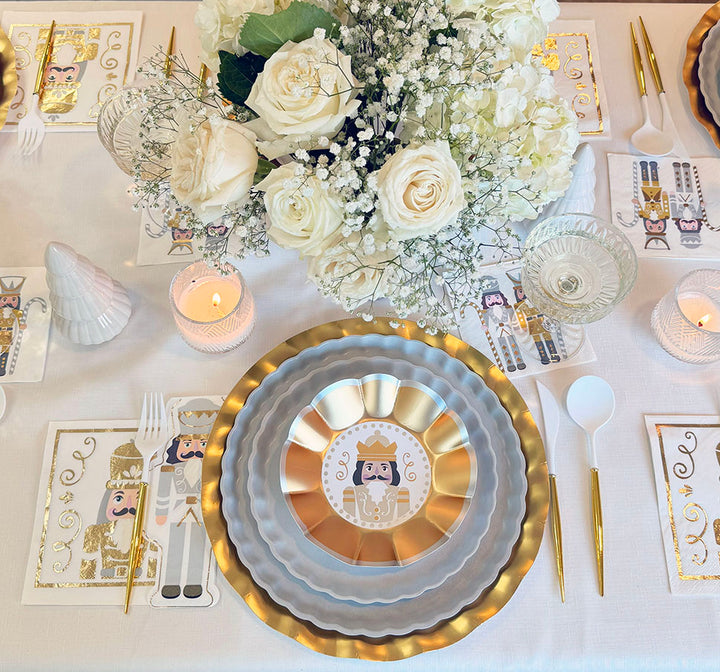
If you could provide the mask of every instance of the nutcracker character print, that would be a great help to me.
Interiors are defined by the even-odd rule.
[[[110,477],[105,486],[105,492],[100,503],[97,523],[85,529],[80,573],[81,579],[108,581],[113,580],[126,581],[129,562],[129,556],[139,488],[143,472],[143,457],[132,441],[118,447],[111,455],[109,469]],[[141,561],[136,570],[135,578],[156,579],[158,547],[154,542],[144,538],[141,550]]]
[[[643,198],[642,205],[637,198],[633,198],[633,203],[636,207],[639,215],[642,219],[646,234],[644,249],[658,249],[663,248],[669,251],[670,247],[666,237],[667,223],[670,216],[670,211],[668,193],[660,186],[657,161],[640,161],[641,181],[641,191]]]
[[[688,162],[681,163],[676,161],[672,163],[675,183],[675,191],[670,197],[670,202],[672,218],[680,234],[680,244],[690,249],[698,248],[702,243],[700,232],[703,225],[706,221],[700,185],[696,169]]]
[[[157,525],[169,527],[169,534],[164,556],[164,565],[161,571],[161,596],[167,600],[174,600],[181,595],[190,600],[198,600],[204,593],[203,569],[209,559],[210,547],[203,523],[201,504],[201,483],[202,461],[211,429],[220,407],[206,399],[193,399],[178,409],[179,432],[165,451],[158,479],[155,515]]]
[[[22,305],[21,290],[26,280],[26,276],[0,276],[0,376],[13,375],[21,349],[21,345],[24,333],[27,327],[28,315],[30,309],[33,304],[38,304],[44,314],[47,309],[47,305],[44,299],[36,296]]]
[[[549,329],[553,322],[537,309],[526,297],[521,282],[519,271],[513,272],[506,272],[506,276],[512,281],[515,298],[513,308],[519,324],[520,328],[531,336],[539,355],[541,364],[546,365],[559,362],[561,358],[557,350],[552,334]]]

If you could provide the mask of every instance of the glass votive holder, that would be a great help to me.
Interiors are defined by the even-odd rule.
[[[199,351],[210,353],[224,352],[235,348],[247,339],[255,325],[255,310],[253,298],[241,274],[235,270],[224,274],[201,261],[192,264],[176,274],[170,286],[170,301],[177,328],[187,344]]]
[[[651,318],[651,327],[658,342],[667,352],[677,359],[694,364],[706,364],[720,359],[720,270],[708,269],[700,269],[691,272],[681,278],[675,287],[663,297],[653,310]]]

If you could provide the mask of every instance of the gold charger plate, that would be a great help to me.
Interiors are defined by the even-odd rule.
[[[388,319],[378,318],[370,324],[361,319],[349,319],[320,325],[294,336],[268,353],[249,369],[226,398],[211,433],[203,462],[202,507],[205,524],[219,566],[228,581],[260,619],[269,626],[315,651],[332,656],[382,661],[402,659],[456,643],[498,612],[509,600],[532,565],[541,543],[549,502],[548,473],[542,441],[534,421],[522,397],[499,369],[478,351],[452,335],[429,335],[412,322],[403,320],[397,328]],[[227,524],[222,514],[220,489],[221,463],[227,437],[249,394],[283,362],[304,350],[331,339],[372,333],[394,335],[417,340],[441,349],[464,363],[482,378],[507,411],[518,434],[526,464],[527,491],[525,516],[510,558],[492,585],[474,602],[465,607],[455,616],[429,629],[404,635],[379,638],[350,637],[319,628],[298,618],[272,600],[264,589],[255,584],[248,570],[240,561],[228,534]]]
[[[688,40],[685,60],[683,66],[683,80],[688,91],[691,108],[696,119],[705,127],[717,147],[720,148],[720,129],[715,123],[712,115],[705,103],[700,87],[698,70],[699,66],[699,57],[703,42],[708,32],[720,19],[720,2],[718,2],[705,13],[700,21],[693,30]]]
[[[15,55],[14,49],[10,41],[0,27],[0,128],[2,128],[6,120],[10,104],[16,93],[17,89],[17,77]]]

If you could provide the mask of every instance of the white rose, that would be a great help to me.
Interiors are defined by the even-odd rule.
[[[357,110],[360,104],[356,97],[359,84],[352,74],[350,57],[343,54],[329,41],[315,36],[300,43],[288,42],[267,60],[262,73],[257,78],[246,101],[247,105],[259,115],[259,119],[252,122],[251,128],[264,141],[276,141],[281,138],[285,143],[308,147],[307,142],[321,136],[331,138],[341,129],[347,116]]]
[[[338,233],[320,254],[310,259],[308,266],[308,276],[323,290],[337,297],[346,309],[353,310],[366,301],[385,297],[388,292],[388,278],[391,274],[387,268],[387,262],[395,257],[396,253],[386,248],[382,251],[375,251],[369,254],[364,251],[361,235],[355,231],[347,239]]]
[[[323,188],[322,182],[314,175],[307,175],[296,176],[295,171],[298,163],[289,163],[275,169],[256,187],[264,193],[264,201],[268,219],[268,237],[282,247],[297,250],[301,256],[319,254],[327,245],[328,240],[341,226],[343,219],[343,205],[339,197],[329,190]]]
[[[381,213],[392,237],[397,240],[406,240],[436,233],[442,228],[454,224],[460,211],[466,206],[459,169],[451,155],[449,144],[445,141],[435,141],[416,148],[404,148],[388,159],[378,173],[378,200]]]
[[[242,51],[236,43],[241,29],[249,12],[269,15],[274,13],[274,0],[204,0],[199,4],[195,17],[195,24],[199,31],[202,52],[201,59],[213,72],[219,71],[219,59],[218,54],[220,50],[236,53]]]
[[[192,208],[198,218],[206,224],[223,215],[224,206],[242,203],[246,198],[253,183],[258,161],[254,135],[239,124],[219,117],[210,117],[193,130],[190,124],[181,129],[172,149],[170,187],[178,202]]]

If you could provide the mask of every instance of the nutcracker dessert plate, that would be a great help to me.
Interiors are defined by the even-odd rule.
[[[521,398],[503,375],[481,355],[451,336],[429,336],[408,321],[397,327],[380,318],[370,325],[359,319],[330,323],[299,334],[269,353],[248,372],[228,396],[211,435],[203,467],[203,515],[221,570],[250,606],[266,623],[309,647],[327,654],[381,660],[402,658],[456,642],[506,603],[531,565],[538,548],[547,511],[547,472],[539,434]],[[310,515],[321,509],[321,521],[356,531],[333,540]],[[368,475],[391,474],[382,487],[369,485],[382,479],[362,479],[362,467],[370,463]],[[416,534],[410,521],[417,520],[425,531],[430,521],[437,532]],[[365,544],[377,534],[391,540],[365,550]],[[366,506],[370,499],[384,506],[384,516]],[[425,484],[412,495],[411,476]],[[360,485],[345,483],[360,468]],[[322,503],[303,510],[305,496]],[[423,408],[417,417],[403,410]],[[392,487],[396,469],[402,480]]]

